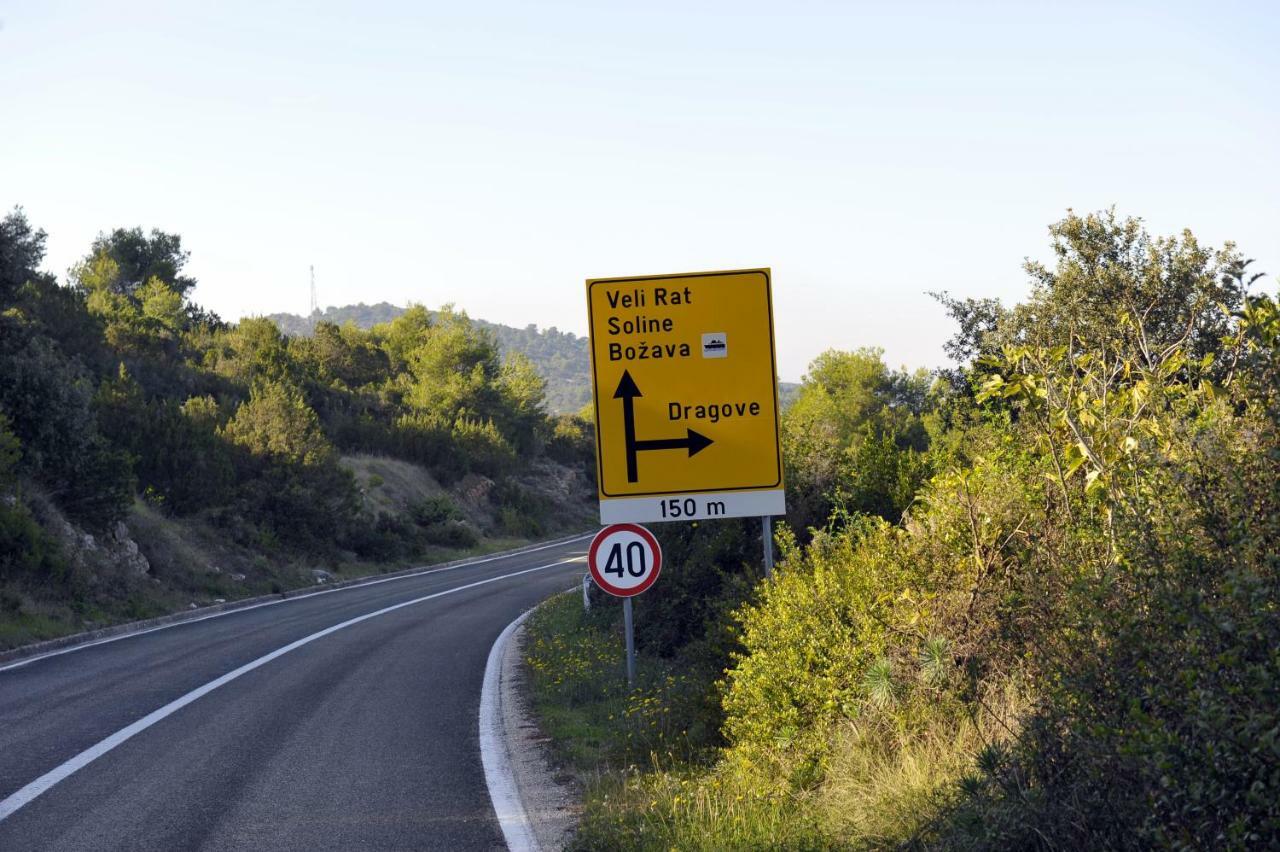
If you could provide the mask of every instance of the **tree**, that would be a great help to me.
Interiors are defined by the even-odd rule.
[[[323,465],[332,461],[334,454],[332,446],[324,435],[315,411],[308,406],[300,391],[295,387],[282,382],[264,379],[255,382],[249,400],[241,404],[221,432],[225,438],[248,451],[254,456],[277,464],[311,466]]]
[[[204,354],[204,367],[246,386],[260,379],[276,382],[283,381],[296,385],[301,377],[297,362],[290,356],[287,340],[271,320],[260,318],[245,318],[234,328],[217,333]]]
[[[1005,312],[999,300],[991,298],[976,299],[972,298],[958,299],[944,291],[929,293],[933,298],[943,305],[949,315],[958,327],[957,331],[943,346],[945,353],[957,364],[969,364],[978,357],[990,351],[990,346],[984,343],[988,335],[994,332]]]
[[[16,207],[0,221],[0,309],[12,300],[23,285],[38,274],[37,269],[44,257],[46,235],[43,230],[32,229],[21,207]]]
[[[153,333],[175,336],[180,332],[185,320],[183,295],[170,285],[156,277],[152,277],[137,292],[141,315]]]
[[[303,355],[314,362],[320,379],[326,383],[339,382],[348,390],[379,382],[389,376],[389,359],[387,353],[375,345],[367,334],[350,324],[341,327],[333,323],[323,321],[316,324],[311,339],[296,341]]]
[[[1134,352],[1149,370],[1177,348],[1196,360],[1216,350],[1227,332],[1231,315],[1240,309],[1249,284],[1259,278],[1230,241],[1217,251],[1203,246],[1188,229],[1175,237],[1151,237],[1138,218],[1118,218],[1113,210],[1081,216],[1069,211],[1066,217],[1050,227],[1056,264],[1052,269],[1034,260],[1024,264],[1034,288],[1030,299],[1001,318],[994,336],[997,346],[1023,344],[1038,346],[1070,345],[1074,337],[1085,340],[1098,350]]]
[[[0,329],[0,334],[13,337],[38,336],[56,342],[58,349],[68,357],[79,362],[95,374],[105,374],[118,364],[118,354],[105,345],[103,320],[89,311],[84,293],[70,287],[60,286],[52,275],[38,274],[28,279],[18,292],[15,307],[9,314],[13,326],[6,331]]]
[[[475,326],[463,312],[456,312],[446,305],[438,314],[428,334],[408,351],[406,358],[412,380],[405,395],[406,402],[414,408],[452,422],[461,417],[489,419],[500,413],[496,385],[501,367],[496,344],[490,334]],[[401,316],[393,326],[406,318]]]
[[[11,422],[5,413],[0,409],[0,486],[9,486],[14,480],[18,463],[21,458],[21,442],[11,429]]]
[[[372,330],[374,338],[387,354],[393,373],[399,373],[406,369],[411,352],[417,348],[429,336],[434,325],[430,312],[424,306],[415,304],[410,306],[405,312],[388,323],[375,325]]]
[[[91,289],[107,288],[121,295],[132,296],[154,277],[184,298],[195,285],[196,279],[181,274],[191,254],[182,248],[180,236],[152,229],[148,237],[139,227],[129,229],[118,228],[107,234],[99,234],[92,245],[89,256],[72,271],[72,277],[80,286]]]
[[[865,348],[853,352],[827,351],[813,361],[795,401],[782,418],[782,442],[788,481],[788,516],[799,530],[823,524],[837,504],[849,511],[882,510],[887,519],[896,521],[910,499],[910,492],[922,481],[924,468],[916,456],[896,458],[896,454],[919,453],[928,448],[929,440],[922,417],[930,407],[929,376],[924,372],[890,371],[883,362],[881,349]],[[865,472],[849,474],[849,465],[875,459],[878,473],[872,478]],[[862,494],[862,486],[872,489]]]
[[[507,433],[518,450],[527,451],[533,449],[539,426],[546,420],[543,408],[546,391],[546,382],[527,357],[519,353],[511,353],[503,362],[498,381],[498,385],[505,411],[503,417]]]
[[[99,432],[91,401],[93,388],[82,366],[64,356],[50,339],[20,331],[0,336],[0,405],[12,419],[12,428],[24,446],[24,471],[38,477],[68,513],[98,527],[119,519],[132,498],[132,473],[129,455],[111,446]]]

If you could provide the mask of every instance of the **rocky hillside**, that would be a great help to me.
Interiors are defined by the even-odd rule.
[[[27,498],[32,515],[51,540],[63,581],[76,591],[75,595],[52,596],[23,582],[0,582],[0,651],[33,641],[247,597],[258,596],[515,546],[533,540],[590,528],[594,522],[593,485],[582,468],[541,458],[523,475],[499,482],[474,472],[445,487],[422,466],[384,456],[356,455],[341,457],[339,464],[354,476],[371,537],[408,538],[417,542],[412,550],[389,549],[375,561],[342,551],[325,558],[295,555],[268,559],[260,542],[228,534],[226,519],[212,513],[180,518],[139,497],[121,520],[104,530],[91,531],[69,519],[53,501],[28,485]]]

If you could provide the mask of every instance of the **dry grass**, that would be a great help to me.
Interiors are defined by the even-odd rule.
[[[919,834],[947,799],[961,777],[973,770],[976,755],[988,745],[1008,741],[1028,701],[1020,691],[1012,687],[984,702],[990,711],[975,718],[960,713],[943,713],[889,736],[879,733],[871,735],[850,723],[835,737],[827,772],[815,803],[825,829],[836,836],[857,838],[859,847],[895,846]]]
[[[400,514],[410,506],[427,498],[444,493],[444,489],[425,468],[408,462],[381,456],[365,455],[350,455],[341,457],[340,464],[353,473],[363,497],[365,508],[374,513]]]

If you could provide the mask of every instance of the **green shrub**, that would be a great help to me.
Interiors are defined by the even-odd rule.
[[[252,518],[260,545],[270,550],[280,544],[312,555],[331,553],[334,547],[362,523],[359,512],[359,497],[354,478],[350,472],[331,463],[306,466],[271,465],[241,483],[235,503],[238,519]]]
[[[432,544],[450,548],[463,549],[474,547],[479,543],[479,537],[474,529],[462,521],[451,519],[433,525],[427,528],[424,533],[427,541]]]
[[[100,434],[92,403],[91,384],[81,364],[65,356],[56,343],[16,324],[11,318],[0,316],[0,405],[10,419],[12,433],[20,440],[23,454],[21,468],[57,494],[59,505],[74,519],[99,530],[122,518],[133,494],[132,460],[126,452],[112,445]]]
[[[452,482],[464,475],[467,469],[464,460],[452,453],[451,431],[448,425],[435,416],[418,413],[402,414],[395,419],[392,429],[393,455],[418,463],[430,469],[444,482]]]
[[[462,417],[452,426],[451,437],[456,452],[467,470],[485,474],[492,477],[509,471],[515,466],[516,456],[512,446],[491,421],[481,421]]]
[[[23,504],[14,497],[0,494],[0,581],[25,576],[39,582],[64,580],[68,569],[57,543],[44,532]]]
[[[1192,423],[1168,423],[1165,432],[1177,461],[1148,459],[1143,494],[1121,493],[1115,540],[1123,555],[1107,584],[1080,591],[1085,600],[1071,626],[1075,640],[1065,647],[1047,643],[1042,699],[1013,748],[993,754],[935,838],[938,843],[992,849],[1031,846],[1047,835],[1067,846],[1127,848],[1260,848],[1280,839],[1280,709],[1280,562],[1280,437],[1275,423],[1246,415],[1238,420],[1225,406],[1213,405]]]
[[[1039,284],[1032,303],[1011,313],[999,328],[1008,345],[987,357],[980,401],[1007,400],[1018,425],[1012,436],[1040,451],[1054,466],[1045,474],[1065,519],[1036,531],[1036,559],[1059,591],[1023,620],[1040,699],[1011,747],[984,751],[973,776],[960,786],[958,801],[922,839],[945,848],[1033,848],[1050,843],[1067,848],[1264,848],[1280,840],[1280,750],[1276,749],[1280,623],[1280,430],[1266,385],[1277,360],[1274,314],[1250,300],[1240,312],[1246,264],[1230,245],[1217,253],[1199,246],[1191,235],[1152,240],[1135,221],[1106,216],[1071,217],[1053,228],[1059,262],[1055,270],[1029,265]]]
[[[21,459],[21,442],[11,429],[11,422],[0,408],[0,489],[9,486],[15,478],[18,464]]]
[[[414,503],[410,508],[410,514],[416,524],[427,527],[460,518],[461,514],[455,503],[448,495],[440,494],[427,497]]]
[[[535,538],[542,536],[550,524],[554,507],[549,499],[525,488],[513,480],[503,479],[496,483],[489,493],[490,502],[498,508],[499,527],[507,534],[520,537]]]
[[[249,401],[241,404],[221,431],[222,436],[231,443],[243,448],[256,458],[276,464],[307,466],[326,465],[334,460],[334,450],[324,434],[317,416],[296,387],[283,382],[260,380],[254,384]]]
[[[729,672],[725,696],[726,732],[737,759],[756,767],[762,777],[808,786],[820,779],[835,721],[859,717],[867,697],[862,685],[870,667],[885,654],[890,637],[885,625],[893,619],[900,589],[907,588],[911,568],[895,557],[897,534],[882,522],[868,521],[835,537],[818,535],[805,553],[788,547],[775,582],[765,586],[759,603],[746,605],[738,614],[744,649]],[[788,757],[781,767],[773,762],[780,753]]]
[[[565,465],[577,467],[588,472],[589,476],[594,476],[596,466],[594,424],[589,420],[576,415],[560,415],[554,419],[550,438],[546,448],[547,455]]]

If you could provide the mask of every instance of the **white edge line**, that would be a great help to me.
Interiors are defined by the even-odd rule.
[[[481,757],[485,778],[494,812],[497,817],[508,849],[512,852],[541,852],[518,789],[507,744],[502,713],[501,680],[502,661],[506,646],[513,634],[534,610],[530,609],[518,617],[505,628],[495,641],[489,653],[485,669],[479,707],[479,737]]]
[[[141,718],[71,758],[0,801],[0,823],[58,783],[136,735],[214,690],[298,648],[350,626],[406,607],[454,593],[518,576],[578,561],[579,557],[572,557],[560,561],[489,578],[402,602],[341,622],[292,642],[235,669],[189,692]]]
[[[320,595],[358,589],[389,582],[420,577],[425,575],[462,569],[502,559],[514,557],[568,544],[595,535],[591,533],[525,549],[504,552],[452,565],[434,568],[428,567],[423,570],[391,577],[373,578],[337,588],[329,588],[214,613],[132,632],[128,632],[31,656],[0,666],[0,673],[49,658],[159,631],[250,611],[256,609],[301,600]]]

